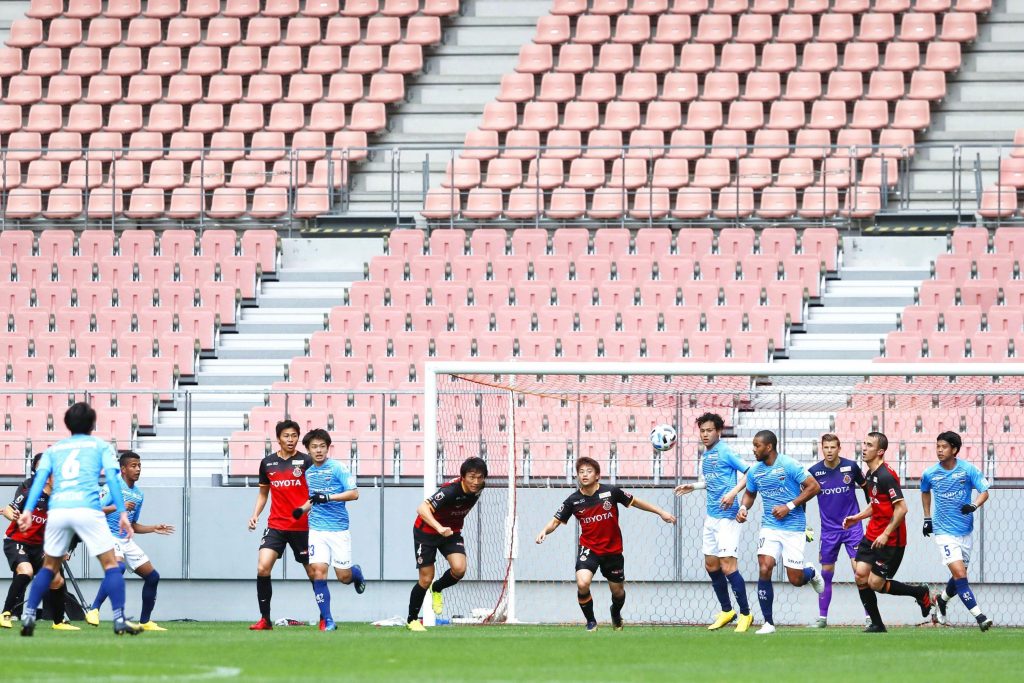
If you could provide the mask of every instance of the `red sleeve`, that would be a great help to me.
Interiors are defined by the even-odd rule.
[[[559,520],[560,522],[565,523],[572,517],[572,513],[571,496],[565,499],[561,505],[554,514],[554,518]]]
[[[628,507],[632,505],[634,499],[633,495],[617,487],[612,487],[613,497],[614,502],[622,505]]]
[[[456,481],[443,486],[434,493],[427,501],[433,510],[435,511],[446,505],[457,491],[456,487],[460,486],[460,482]]]
[[[892,474],[887,467],[883,467],[879,473],[878,480],[878,486],[888,494],[891,504],[904,499],[898,478]]]

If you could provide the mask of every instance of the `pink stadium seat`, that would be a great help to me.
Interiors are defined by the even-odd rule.
[[[1016,187],[1005,187],[996,185],[985,189],[982,195],[978,212],[983,218],[1007,218],[1014,215],[1018,209]]]

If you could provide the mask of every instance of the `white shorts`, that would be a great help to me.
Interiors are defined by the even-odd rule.
[[[706,515],[703,527],[702,553],[706,556],[713,556],[721,558],[729,557],[734,558],[738,557],[738,547],[742,527],[735,519],[725,518],[714,518]]]
[[[127,565],[133,572],[139,567],[150,561],[148,557],[138,544],[132,539],[121,539],[114,537],[114,548],[116,557],[123,559]]]
[[[339,569],[348,569],[352,567],[351,538],[349,531],[325,531],[309,529],[309,564],[327,564]]]
[[[940,552],[942,560],[945,565],[960,561],[969,564],[972,550],[972,539],[971,535],[957,536],[938,534],[933,537]]]
[[[758,555],[773,556],[778,562],[781,556],[782,563],[786,568],[804,569],[804,551],[806,543],[805,531],[790,531],[761,528],[758,543]]]
[[[62,558],[67,553],[73,536],[77,534],[85,544],[90,555],[97,556],[111,550],[114,544],[105,516],[101,511],[87,508],[61,508],[49,510],[45,529],[44,544],[44,553],[49,556]]]

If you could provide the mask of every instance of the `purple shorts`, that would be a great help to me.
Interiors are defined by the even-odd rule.
[[[835,564],[837,560],[841,546],[845,546],[847,554],[852,560],[856,555],[857,547],[863,535],[863,531],[859,523],[849,529],[833,531],[829,530],[822,530],[820,541],[819,560],[820,564]]]

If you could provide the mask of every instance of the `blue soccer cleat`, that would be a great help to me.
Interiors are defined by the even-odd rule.
[[[324,624],[324,626],[322,630],[327,631],[336,631],[337,629],[336,625],[333,619],[327,619]]]
[[[351,567],[353,579],[353,584],[357,594],[361,594],[365,592],[366,588],[366,582],[363,574],[360,565],[356,564]]]

